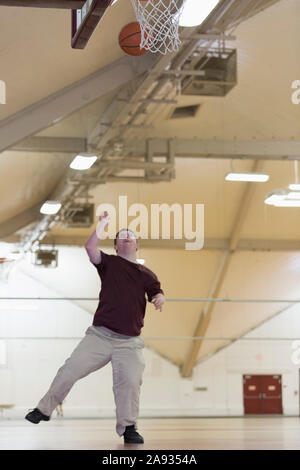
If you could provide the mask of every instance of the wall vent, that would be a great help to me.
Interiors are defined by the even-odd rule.
[[[200,106],[201,105],[188,105],[190,106],[186,106],[176,107],[173,111],[170,117],[170,119],[184,118],[188,118],[195,117],[196,114]]]
[[[63,226],[68,227],[72,227],[76,228],[81,227],[91,227],[94,222],[94,203],[74,203],[74,207],[68,207],[65,211],[63,215],[62,222]]]

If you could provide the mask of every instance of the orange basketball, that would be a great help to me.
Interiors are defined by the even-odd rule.
[[[140,24],[137,22],[132,22],[123,27],[119,35],[119,44],[122,50],[127,54],[133,56],[140,56],[146,53],[148,51],[144,48],[140,50],[141,34]]]

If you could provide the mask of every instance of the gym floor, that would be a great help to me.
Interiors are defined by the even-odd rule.
[[[131,444],[124,445],[123,438],[118,436],[115,431],[115,419],[68,419],[60,418],[36,425],[29,423],[24,420],[0,420],[0,449],[13,450],[131,450],[229,450],[300,450],[300,428],[299,417],[283,417],[278,415],[266,417],[200,418],[146,418],[138,420],[138,430],[146,442],[141,445]]]

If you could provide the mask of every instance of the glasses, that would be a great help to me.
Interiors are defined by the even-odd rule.
[[[135,240],[136,240],[136,238],[134,234],[130,232],[123,231],[118,235],[117,239],[125,239],[129,238]]]

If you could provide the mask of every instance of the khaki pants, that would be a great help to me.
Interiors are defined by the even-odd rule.
[[[138,336],[124,339],[110,333],[101,331],[93,326],[90,326],[86,331],[85,336],[59,370],[48,391],[38,404],[36,408],[49,417],[58,404],[62,402],[76,381],[101,368],[111,361],[113,373],[113,390],[116,408],[116,431],[119,436],[123,435],[126,426],[135,425],[138,416],[139,406],[140,387],[142,383],[142,375],[145,367],[145,363],[142,351],[145,346],[144,340]]]

